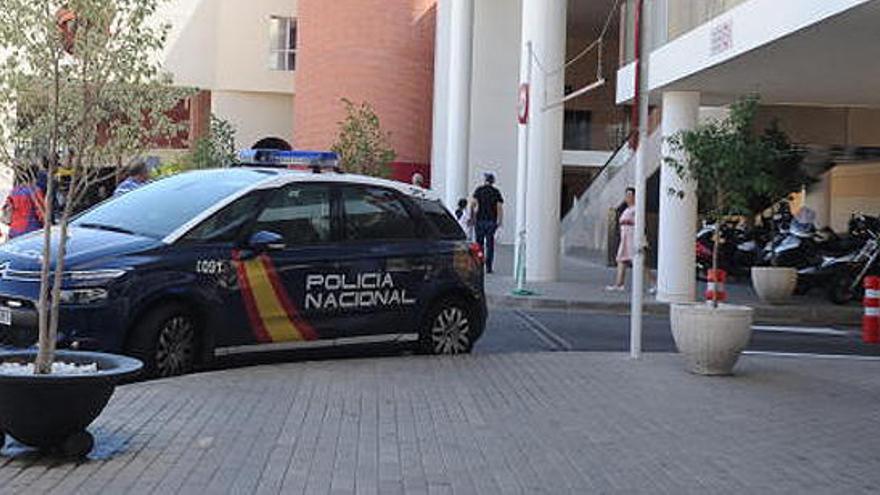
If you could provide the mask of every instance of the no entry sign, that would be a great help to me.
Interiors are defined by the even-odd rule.
[[[528,122],[530,101],[530,87],[528,83],[522,83],[519,91],[518,114],[518,120],[520,124],[525,124]]]

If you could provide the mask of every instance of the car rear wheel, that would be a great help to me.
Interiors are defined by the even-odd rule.
[[[127,347],[128,354],[143,361],[146,375],[152,377],[167,377],[185,374],[192,370],[195,358],[197,322],[190,312],[178,304],[167,304],[150,311],[134,329]]]
[[[471,307],[462,298],[450,297],[442,300],[430,311],[421,331],[419,345],[421,351],[426,354],[445,355],[461,354],[470,352],[473,344],[476,329]]]

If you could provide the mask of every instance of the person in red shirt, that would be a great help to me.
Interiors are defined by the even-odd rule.
[[[11,239],[39,229],[43,228],[45,200],[42,190],[26,178],[27,173],[20,173],[16,179],[16,185],[6,199],[3,209],[3,220],[9,224],[9,238]]]

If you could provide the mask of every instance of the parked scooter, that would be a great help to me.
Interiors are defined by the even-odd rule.
[[[760,254],[760,245],[753,232],[746,230],[735,222],[725,222],[721,224],[720,241],[718,256],[718,267],[726,272],[729,276],[738,277],[748,276],[750,269],[758,261]],[[696,245],[696,255],[697,275],[700,280],[705,280],[712,265],[713,248],[715,239],[716,224],[704,224],[697,234]]]
[[[817,230],[813,224],[802,223],[794,220],[785,235],[778,243],[774,243],[770,260],[770,265],[780,267],[790,267],[800,269],[820,265],[825,257],[833,257],[842,256],[856,249],[860,248],[864,241],[855,239],[852,235],[841,237],[828,228]]]
[[[794,219],[787,201],[782,201],[776,205],[772,214],[768,217],[762,217],[762,224],[766,226],[763,238],[760,243],[761,251],[759,255],[759,259],[756,264],[762,266],[770,266],[772,262],[774,251],[786,238],[789,234],[792,223]]]

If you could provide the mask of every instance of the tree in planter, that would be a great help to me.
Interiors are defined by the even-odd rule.
[[[674,152],[683,152],[687,159],[679,160],[673,157],[665,157],[665,162],[672,167],[684,181],[696,181],[699,200],[709,218],[718,223],[726,216],[748,214],[750,198],[772,195],[780,186],[771,172],[782,157],[776,146],[768,140],[756,135],[753,130],[758,106],[758,98],[753,96],[739,100],[731,106],[730,113],[726,119],[713,121],[690,130],[683,131],[669,138],[668,142]],[[713,260],[712,268],[717,274],[720,237],[720,228],[716,228],[714,233]],[[666,193],[683,197],[685,192],[681,190],[671,189]],[[717,295],[713,300],[713,306],[718,307]]]
[[[379,118],[372,107],[366,101],[358,105],[343,97],[342,101],[346,109],[346,117],[339,125],[339,134],[332,150],[339,154],[341,168],[347,172],[382,177],[389,177],[391,172],[389,165],[396,157],[396,153],[390,145],[390,134],[382,131]]]
[[[94,183],[102,179],[101,165],[114,164],[122,157],[136,156],[155,140],[176,134],[181,129],[166,113],[188,92],[170,88],[170,77],[162,73],[158,60],[170,27],[151,22],[163,0],[0,0],[0,52],[4,57],[0,66],[0,159],[17,169],[31,174],[43,171],[52,180],[63,168],[66,179],[63,206],[56,216],[54,201],[47,201],[44,207],[47,222],[43,234],[38,312],[39,349],[35,367],[38,374],[51,373],[58,328],[60,295],[64,272],[69,220],[74,208]],[[46,197],[54,198],[55,181],[48,180]],[[57,226],[51,227],[51,218],[57,218]]]

